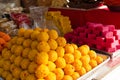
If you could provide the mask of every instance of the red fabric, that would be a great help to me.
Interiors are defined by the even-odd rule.
[[[76,27],[85,25],[86,22],[95,22],[105,24],[110,24],[115,25],[116,28],[120,28],[120,12],[112,12],[108,10],[100,9],[86,10],[88,11],[82,10],[69,9],[65,9],[53,8],[48,9],[51,11],[56,11],[57,10],[61,11],[62,14],[66,16],[69,16],[71,21],[71,23],[74,29]]]

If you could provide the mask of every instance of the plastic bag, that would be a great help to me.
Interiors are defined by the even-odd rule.
[[[48,8],[44,6],[35,7],[33,6],[29,8],[30,10],[30,15],[33,20],[34,24],[34,29],[35,27],[46,28],[46,23],[45,14],[48,10]]]

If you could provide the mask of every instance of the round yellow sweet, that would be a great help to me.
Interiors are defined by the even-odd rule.
[[[97,53],[93,50],[91,50],[88,52],[88,56],[89,55],[91,59],[95,59],[97,57]]]
[[[48,41],[49,37],[48,33],[43,31],[42,31],[38,34],[37,39],[39,41]]]
[[[39,78],[43,78],[47,77],[50,72],[48,67],[46,65],[42,64],[39,66],[38,67],[35,72],[36,77]]]
[[[6,76],[6,80],[12,80],[13,77],[11,73]]]
[[[73,72],[73,74],[71,75],[73,79],[73,80],[77,80],[80,76],[78,72]]]
[[[11,62],[9,60],[5,60],[3,65],[3,69],[6,70],[10,70],[10,68]]]
[[[68,63],[73,63],[74,62],[74,58],[73,54],[64,54],[64,58],[67,64]]]
[[[10,65],[10,72],[13,72],[16,67],[17,69],[17,67],[14,63]]]
[[[90,48],[89,45],[85,44],[81,46],[87,47],[86,48],[89,52]]]
[[[23,47],[25,47],[26,49],[26,47],[30,48],[31,46],[32,40],[30,39],[25,39],[23,42]]]
[[[14,45],[12,45],[11,49],[11,53],[13,53],[13,55],[17,46],[16,44]]]
[[[85,74],[86,74],[86,69],[83,67],[81,67],[81,69],[77,71],[79,74],[81,76]]]
[[[26,79],[27,80],[36,80],[36,78],[34,74],[31,74],[27,76]]]
[[[10,50],[12,46],[12,45],[11,41],[10,41],[6,43],[6,47]]]
[[[32,41],[31,46],[32,49],[37,49],[37,46],[39,42],[37,40],[33,40],[35,41]]]
[[[88,46],[87,48],[84,44],[82,47],[81,45],[78,49],[81,53],[83,56],[88,54],[89,51]]]
[[[1,54],[3,54],[0,56],[4,55],[5,52],[9,50],[6,48],[3,49]]]
[[[31,37],[31,35],[33,31],[32,29],[27,29],[24,33],[24,38],[26,38],[26,39]]]
[[[31,39],[33,40],[37,40],[38,35],[40,32],[36,30],[34,30],[31,34]]]
[[[0,75],[1,77],[4,70],[3,68],[0,68]]]
[[[39,64],[47,64],[48,63],[48,59],[49,57],[47,53],[45,52],[39,52],[41,53],[37,54],[36,59],[36,63]]]
[[[70,64],[68,64],[64,67],[63,71],[64,70],[65,75],[72,75],[75,70],[74,66]]]
[[[57,42],[53,39],[49,39],[48,42],[49,45],[51,50],[55,50],[58,46]]]
[[[90,64],[84,64],[83,66],[86,70],[87,73],[89,71],[92,70],[92,68]]]
[[[41,41],[43,42],[39,42],[37,46],[38,51],[43,52],[41,51],[48,52],[50,50],[50,46],[49,45],[46,41]]]
[[[53,71],[56,75],[56,80],[62,80],[62,79],[64,76],[64,72],[61,68],[57,68]]]
[[[33,29],[35,30],[33,31],[39,31],[43,30],[39,27],[37,27]]]
[[[71,64],[75,67],[75,71],[76,71],[80,70],[82,66],[82,62],[78,59],[74,59],[76,60]]]
[[[30,63],[29,59],[25,58],[23,58],[20,64],[21,68],[23,69],[27,69],[29,64],[30,64]]]
[[[97,61],[97,64],[99,64],[103,62],[104,60],[101,56],[97,56],[95,60]]]
[[[23,58],[21,56],[17,56],[14,60],[14,64],[19,67],[21,62]]]
[[[66,66],[66,62],[64,58],[60,57],[59,56],[55,62],[57,68],[64,68]]]
[[[47,65],[50,71],[54,71],[56,67],[55,63],[54,63],[50,61],[49,60]]]
[[[57,39],[58,37],[58,35],[57,31],[52,29],[53,30],[49,30],[48,32],[48,36],[49,34],[50,39]]]
[[[56,40],[58,44],[58,46],[64,47],[65,46],[67,42],[65,38],[63,37],[58,37]]]
[[[64,75],[63,79],[61,80],[73,80],[72,76],[68,75]]]
[[[64,48],[65,49],[65,53],[74,53],[74,48],[71,44],[67,43]]]
[[[13,44],[17,44],[16,43],[18,37],[16,36],[14,37],[9,41]]]
[[[10,60],[13,64],[14,60],[16,57],[15,55],[11,55]]]
[[[20,74],[22,71],[22,69],[18,67],[16,67],[13,71],[12,73],[14,78],[20,78]]]
[[[63,47],[58,47],[57,46],[56,51],[58,55],[58,57],[63,57],[65,52],[65,51]]]
[[[56,80],[56,76],[55,73],[51,72],[46,76],[48,77],[45,77],[45,80]]]
[[[84,55],[86,56],[83,56],[79,59],[83,62],[82,63],[86,64],[90,62],[90,56],[88,55]]]
[[[34,73],[38,65],[34,62],[31,62],[28,67],[28,72],[30,73]]]
[[[30,61],[34,61],[35,59],[35,58],[39,52],[35,49],[31,49],[28,54],[28,57]]]
[[[70,44],[73,46],[74,50],[78,49],[78,46],[76,44],[72,43]]]
[[[23,28],[20,28],[18,31],[18,36],[23,37],[24,36],[24,32],[27,31]]]
[[[12,54],[10,50],[7,50],[2,53],[2,57],[6,60],[10,60],[8,59],[10,58]]]
[[[24,71],[21,71],[20,75],[20,79],[22,80],[26,80],[26,77],[30,75],[28,71],[26,70],[22,70]]]
[[[80,51],[76,49],[75,51],[74,49],[73,56],[74,54],[74,59],[80,59],[81,57],[81,52]]]
[[[95,67],[98,65],[96,60],[95,59],[91,59],[89,63],[93,69]]]
[[[3,58],[1,58],[0,61],[0,67],[3,67],[5,59]]]
[[[16,56],[20,56],[21,55],[24,48],[22,47],[24,46],[19,45],[15,48],[14,53]]]
[[[24,48],[23,52],[22,53],[22,57],[27,58],[28,58],[29,51],[32,49],[29,48]]]
[[[10,75],[10,72],[5,70],[4,70],[1,77],[5,79],[6,78],[9,73]]]
[[[56,51],[52,50],[50,50],[49,52],[48,50],[49,61],[55,62],[57,60],[58,56]]]
[[[16,44],[21,45],[23,44],[24,38],[25,37],[18,37],[16,43]]]

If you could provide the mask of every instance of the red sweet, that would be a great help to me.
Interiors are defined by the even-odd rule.
[[[120,35],[115,35],[115,39],[117,40],[120,40]]]
[[[96,37],[96,35],[94,34],[88,34],[88,38],[91,39],[95,39]]]
[[[117,47],[116,48],[117,50],[120,49],[120,44],[115,46]]]
[[[113,54],[114,51],[115,53],[116,49],[117,48],[107,48],[106,51],[109,52],[111,53],[109,54]]]
[[[113,37],[107,38],[105,39],[107,43],[110,43],[115,41],[116,37],[114,35]],[[118,39],[117,38],[117,40],[118,40]]]
[[[120,35],[120,29],[117,29],[113,31],[113,35],[115,36],[116,35]]]
[[[114,31],[115,29],[115,25],[106,25],[104,26],[109,28],[109,31]]]
[[[110,38],[113,37],[113,32],[109,31],[106,31],[102,33],[102,36],[106,38]]]

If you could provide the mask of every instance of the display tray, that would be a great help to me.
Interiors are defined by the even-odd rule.
[[[103,66],[110,60],[110,56],[109,53],[99,50],[92,48],[91,49],[96,51],[98,53],[96,54],[100,56],[105,60],[103,62],[96,67],[94,68],[90,71],[85,74],[76,80],[95,80],[93,79],[89,79],[90,76],[94,75],[94,74],[97,70]]]

